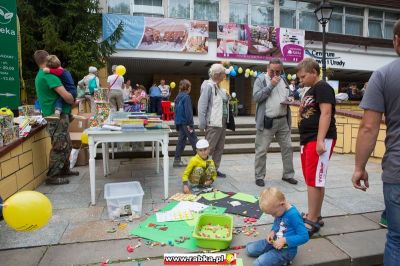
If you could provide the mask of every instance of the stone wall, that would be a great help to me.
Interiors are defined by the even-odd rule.
[[[39,186],[46,178],[46,173],[48,168],[49,154],[51,147],[50,138],[44,127],[37,132],[20,143],[10,151],[0,155],[0,195],[4,200],[18,191],[27,190],[32,190]]]

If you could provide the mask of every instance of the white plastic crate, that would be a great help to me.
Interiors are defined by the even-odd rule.
[[[133,213],[140,216],[142,211],[142,201],[144,194],[143,190],[139,182],[133,181],[134,182],[129,182],[111,183],[105,184],[104,191],[104,197],[107,201],[107,205],[109,218],[113,220],[118,219],[125,216],[129,216]]]

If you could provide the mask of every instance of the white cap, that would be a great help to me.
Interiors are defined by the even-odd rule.
[[[198,149],[202,149],[210,147],[209,146],[209,144],[207,140],[205,139],[200,139],[196,144],[196,148]]]
[[[89,73],[93,73],[93,74],[97,72],[97,68],[93,66],[90,66],[88,70]]]

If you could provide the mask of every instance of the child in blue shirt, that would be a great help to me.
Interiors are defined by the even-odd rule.
[[[259,201],[260,208],[264,213],[272,215],[275,219],[271,230],[265,239],[260,240],[247,244],[247,252],[249,256],[258,258],[254,261],[254,266],[285,265],[293,260],[297,252],[297,247],[305,243],[309,240],[309,236],[303,220],[298,210],[286,201],[284,194],[276,188],[271,187],[266,189],[261,193]]]
[[[44,72],[52,74],[58,76],[58,77],[61,81],[65,89],[72,94],[75,100],[77,96],[77,90],[73,79],[72,76],[68,70],[61,67],[61,63],[57,56],[53,55],[50,55],[47,57],[46,68],[44,68]],[[46,117],[46,119],[59,119],[62,111],[62,107],[66,104],[63,99],[59,97],[55,104],[55,113],[52,115]]]

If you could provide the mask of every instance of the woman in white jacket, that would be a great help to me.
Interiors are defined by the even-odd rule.
[[[228,108],[229,104],[229,95],[224,89],[220,87],[220,83],[225,79],[225,67],[221,64],[213,64],[209,70],[210,80],[205,80],[201,86],[201,92],[198,105],[199,130],[206,130],[206,138],[210,146],[210,153],[217,169],[219,168],[224,148],[226,131],[226,124],[229,114]],[[223,179],[226,175],[219,171],[217,171],[217,176]]]

